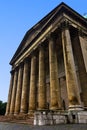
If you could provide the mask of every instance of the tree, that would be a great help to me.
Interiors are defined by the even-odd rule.
[[[0,101],[0,115],[5,115],[6,107],[7,102],[6,104],[6,102],[2,103],[4,102]]]

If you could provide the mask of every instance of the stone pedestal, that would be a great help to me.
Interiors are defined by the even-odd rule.
[[[82,123],[86,124],[87,122],[87,111],[83,111],[79,110],[81,111],[73,110],[75,111],[54,111],[56,112],[52,111],[36,111],[34,115],[34,125],[40,125],[38,126],[45,125],[50,125],[65,124],[78,124]]]
[[[35,112],[34,119],[34,125],[53,125],[62,124],[66,124],[67,123],[67,119],[65,113],[56,112],[50,111],[37,111],[39,112]]]
[[[81,111],[81,110],[79,111],[75,110],[77,111],[73,110],[75,111],[68,111],[68,113],[67,117],[69,122],[66,123],[74,123],[72,124],[78,123],[82,123],[86,124],[87,122],[87,111]]]
[[[82,123],[87,124],[87,111],[81,111],[77,113],[78,119],[78,123]]]

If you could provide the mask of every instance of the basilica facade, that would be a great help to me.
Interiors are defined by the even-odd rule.
[[[78,114],[79,112],[83,113],[83,118],[87,110],[87,19],[86,19],[71,8],[64,3],[62,3],[59,5],[41,20],[27,32],[10,62],[11,67],[12,65],[11,73],[11,77],[9,90],[7,107],[6,111],[6,115],[14,115],[35,113],[35,123],[38,125],[37,120],[39,121],[38,117],[41,117],[42,122],[44,122],[43,115],[48,115],[53,114],[53,116],[58,115],[56,122],[61,118],[62,121],[61,112],[64,119],[66,118],[64,113],[77,112],[79,120],[80,120],[81,114]]]

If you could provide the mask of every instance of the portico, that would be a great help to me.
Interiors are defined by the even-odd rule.
[[[26,34],[30,34],[27,38],[26,40],[25,36],[21,44],[15,54],[10,63],[12,65],[11,76],[10,86],[9,91],[7,107],[6,111],[6,115],[28,114],[33,113],[33,114],[37,112],[47,112],[45,111],[57,112],[57,116],[60,111],[82,111],[86,109],[87,107],[87,98],[83,96],[86,95],[85,89],[87,84],[86,85],[87,81],[86,62],[84,64],[84,57],[86,58],[81,47],[82,43],[82,38],[85,42],[87,42],[86,35],[87,37],[86,27],[87,25],[80,23],[80,26],[84,29],[82,30],[83,34],[84,35],[79,35],[78,30],[79,32],[78,21],[72,20],[72,16],[67,15],[65,18],[66,14],[66,13],[60,16],[58,12],[56,14],[56,8],[54,11],[55,13],[54,17],[55,21],[54,22],[50,21],[50,23],[45,23],[48,25],[41,30],[40,24],[42,24],[42,22],[35,26],[34,28],[37,30],[37,25],[39,29],[41,33],[33,34],[35,33],[33,29],[32,30],[32,34],[34,38],[30,37],[31,33],[29,30]],[[60,10],[66,9],[65,10],[67,11],[66,5],[62,4],[60,6]],[[84,21],[85,24],[87,22],[79,16],[80,22]],[[81,58],[82,59],[78,60],[79,55],[77,51],[80,53]],[[50,20],[52,16],[48,14],[46,18],[50,17]],[[77,47],[76,43],[76,39],[78,39],[78,47]],[[71,10],[71,13],[77,17]],[[81,66],[83,71],[81,72]],[[58,16],[55,15],[58,13]],[[68,10],[70,10],[69,8],[68,6]],[[81,65],[82,62],[82,67]]]

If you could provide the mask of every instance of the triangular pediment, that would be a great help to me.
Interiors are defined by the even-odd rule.
[[[46,27],[49,27],[52,22],[52,21],[56,20],[58,16],[62,15],[64,13],[68,14],[70,16],[74,17],[75,19],[78,18],[80,22],[81,20],[82,24],[86,24],[87,27],[87,21],[79,14],[64,3],[63,2],[59,5],[47,15],[34,26],[28,31],[27,32],[24,37],[18,48],[13,57],[10,63],[11,64],[12,64],[24,53],[27,49],[28,48],[33,44],[33,41],[43,34],[44,30],[48,28]]]

